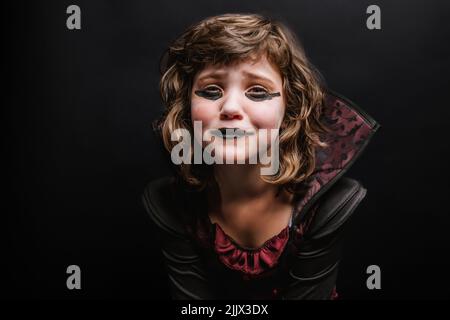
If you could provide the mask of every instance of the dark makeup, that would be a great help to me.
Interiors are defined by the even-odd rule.
[[[245,95],[246,97],[253,101],[261,101],[270,100],[274,97],[278,97],[281,96],[280,92],[270,93],[261,88],[258,87],[254,89],[259,89],[264,91],[260,91],[246,92]],[[208,87],[208,88],[201,90],[196,90],[195,93],[198,96],[211,100],[216,100],[220,99],[223,95],[222,91],[217,87]]]

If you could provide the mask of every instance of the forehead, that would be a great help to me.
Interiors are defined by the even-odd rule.
[[[225,80],[233,75],[239,75],[240,78],[247,79],[256,79],[269,82],[275,85],[282,82],[282,78],[278,68],[274,65],[264,56],[240,61],[235,61],[229,64],[208,64],[194,76],[194,81],[202,81],[212,79]]]

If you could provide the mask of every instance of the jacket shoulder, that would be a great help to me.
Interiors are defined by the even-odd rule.
[[[168,176],[156,179],[149,182],[143,192],[142,199],[144,206],[152,221],[160,228],[173,235],[180,236],[186,236],[186,231],[180,216],[182,208],[180,204],[182,200],[181,194],[175,186],[175,178]]]
[[[339,229],[351,216],[360,203],[366,195],[367,191],[359,181],[346,177],[342,177],[328,190],[325,192],[319,200],[315,209],[313,220],[309,229],[310,236],[314,238],[320,238],[328,235]]]

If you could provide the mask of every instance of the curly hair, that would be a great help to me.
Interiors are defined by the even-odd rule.
[[[325,94],[320,75],[307,59],[303,49],[293,33],[281,22],[255,14],[225,14],[207,18],[190,27],[169,46],[162,59],[161,66],[160,94],[166,109],[162,116],[154,122],[154,128],[161,136],[165,149],[170,152],[177,142],[171,141],[171,133],[177,129],[186,129],[192,134],[193,128],[190,113],[190,97],[194,76],[208,64],[226,65],[264,55],[279,71],[283,81],[283,88],[286,98],[286,105],[284,118],[280,128],[279,143],[280,167],[275,175],[260,177],[266,182],[278,185],[290,192],[295,192],[295,186],[304,181],[313,173],[315,166],[315,148],[327,146],[319,137],[326,129],[320,120]],[[211,178],[211,166],[188,164],[177,165],[177,172],[188,185],[203,188]],[[194,155],[191,150],[191,160]]]

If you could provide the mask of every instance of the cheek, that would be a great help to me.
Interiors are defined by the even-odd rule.
[[[267,104],[263,106],[254,106],[248,109],[248,114],[250,119],[255,127],[260,128],[279,128],[282,122],[284,115],[284,104],[270,103],[272,104]]]
[[[209,103],[196,103],[193,101],[191,105],[191,119],[193,122],[196,121],[201,121],[203,126],[207,127],[212,120],[217,116],[217,112],[216,108],[213,104]]]

